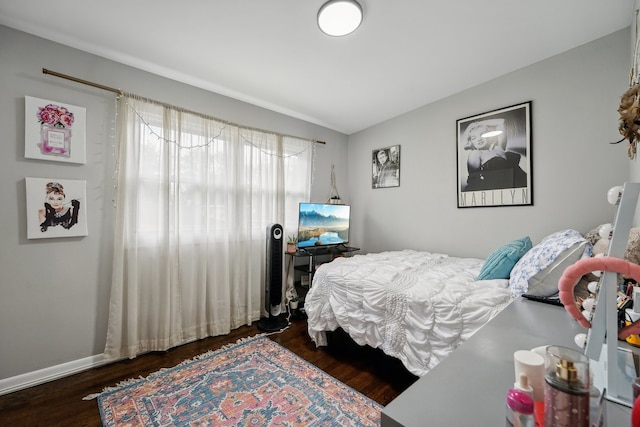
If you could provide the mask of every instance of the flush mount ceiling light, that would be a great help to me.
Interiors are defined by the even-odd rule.
[[[363,17],[363,11],[361,6],[356,0],[330,0],[322,5],[317,16],[318,25],[322,32],[330,36],[334,36],[338,37],[347,35],[355,31],[361,24]]]

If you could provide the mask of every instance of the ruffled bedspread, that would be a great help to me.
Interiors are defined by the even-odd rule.
[[[481,259],[452,257],[442,254],[404,250],[339,258],[320,266],[315,274],[304,305],[308,318],[308,333],[317,346],[327,345],[326,332],[342,328],[356,343],[382,349],[387,354],[401,360],[409,371],[421,377],[509,304],[512,300],[508,287],[508,280],[495,280],[475,281],[483,263]]]

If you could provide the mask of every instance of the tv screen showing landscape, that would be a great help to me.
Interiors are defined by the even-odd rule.
[[[316,203],[300,203],[299,208],[298,235],[298,247],[303,248],[308,247],[334,245],[349,243],[349,231],[350,209],[350,205],[340,205]]]

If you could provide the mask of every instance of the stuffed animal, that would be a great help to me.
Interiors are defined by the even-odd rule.
[[[593,244],[593,256],[601,256],[607,254],[613,229],[612,224],[604,224],[599,226],[595,229],[590,231],[585,237],[588,240]],[[640,227],[633,227],[630,230],[624,257],[625,260],[640,265]]]

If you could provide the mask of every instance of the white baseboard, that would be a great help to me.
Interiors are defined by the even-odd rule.
[[[96,355],[50,367],[0,380],[0,395],[3,395],[68,376],[88,369],[103,365],[107,363],[104,359],[103,354]]]

